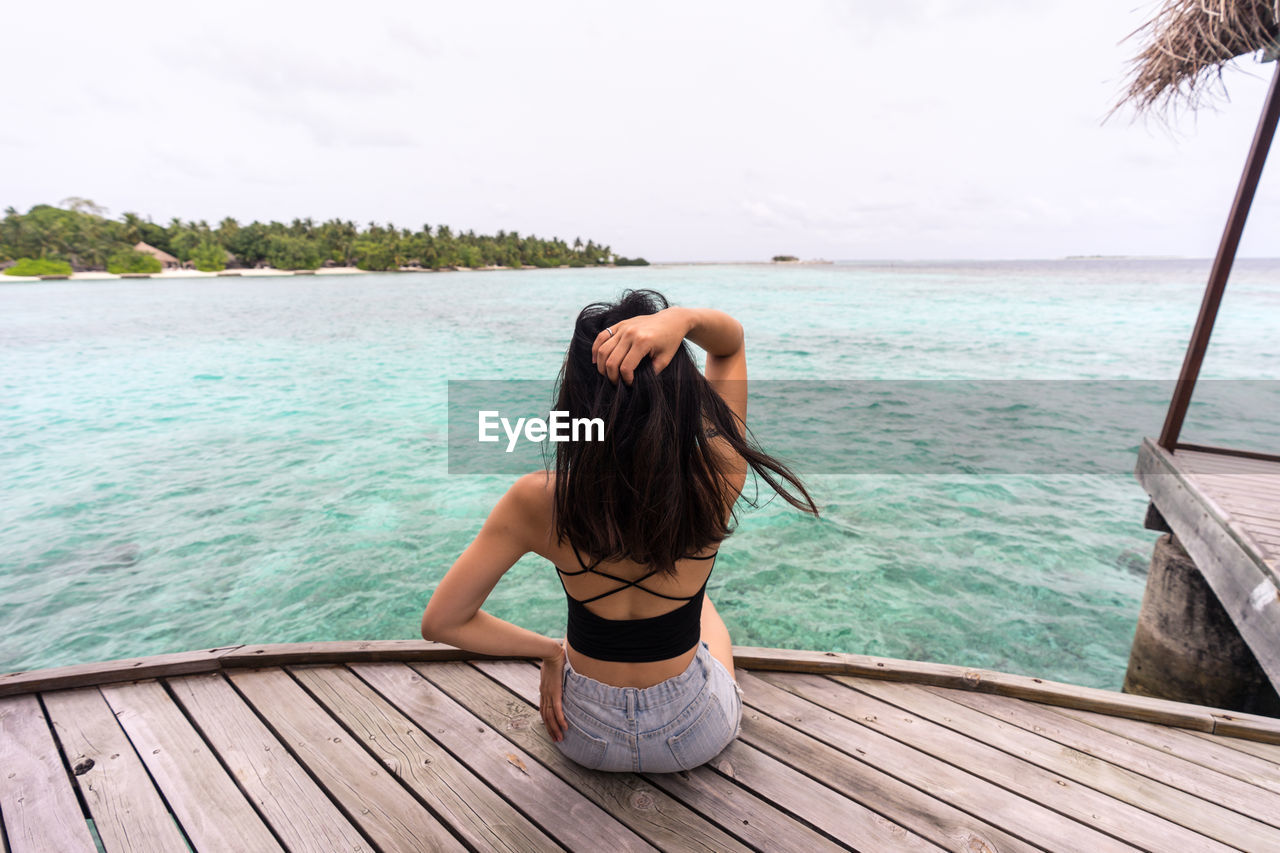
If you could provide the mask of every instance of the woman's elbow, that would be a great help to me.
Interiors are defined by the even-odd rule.
[[[421,621],[420,627],[421,635],[424,640],[439,642],[443,631],[443,626],[440,625],[437,615],[428,607],[424,612]]]
[[[447,632],[433,613],[429,612],[422,613],[422,639],[428,640],[428,642],[439,643],[444,643],[443,635]]]
[[[442,618],[441,612],[428,606],[424,611],[420,626],[421,634],[424,640],[449,644],[453,644],[451,639],[460,623]]]

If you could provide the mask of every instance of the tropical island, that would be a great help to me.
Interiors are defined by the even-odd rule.
[[[185,221],[175,217],[165,226],[132,212],[111,220],[103,208],[84,198],[64,199],[59,206],[39,204],[24,214],[9,206],[0,222],[0,267],[7,275],[61,277],[83,271],[135,276],[185,270],[213,273],[242,269],[308,271],[323,269],[373,271],[470,269],[504,269],[648,265],[644,259],[616,256],[609,246],[578,238],[571,244],[561,239],[522,235],[514,231],[499,231],[494,235],[477,235],[473,230],[455,233],[449,225],[425,225],[416,230],[372,223],[362,228],[353,221],[333,219],[317,224],[312,218],[242,224],[230,216],[211,227],[206,221]]]

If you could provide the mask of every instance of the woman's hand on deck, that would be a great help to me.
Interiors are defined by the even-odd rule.
[[[543,658],[541,666],[540,697],[540,712],[547,730],[553,741],[561,741],[567,728],[563,712],[562,703],[563,678],[566,654],[562,643],[556,655],[550,658]]]
[[[635,369],[646,356],[651,356],[655,373],[660,373],[670,362],[690,329],[690,317],[687,309],[672,307],[650,315],[642,315],[623,320],[600,332],[592,347],[592,355],[598,371],[615,383],[621,378],[628,386],[633,381]]]

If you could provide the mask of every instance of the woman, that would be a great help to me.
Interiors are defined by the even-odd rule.
[[[548,732],[564,754],[587,767],[604,770],[666,772],[692,768],[713,758],[737,735],[741,712],[728,631],[705,592],[719,545],[731,530],[734,506],[750,467],[794,506],[818,514],[811,498],[789,469],[745,442],[746,362],[742,325],[719,310],[672,307],[655,291],[630,291],[614,304],[590,304],[580,313],[560,376],[556,411],[604,420],[604,440],[557,442],[555,471],[522,476],[500,499],[477,536],[438,585],[422,616],[422,637],[485,654],[542,658],[541,715]],[[528,551],[553,563],[568,596],[569,620],[564,643],[490,616],[479,609],[502,575]],[[705,376],[698,371],[685,338],[707,351]],[[785,480],[801,497],[782,487]]]

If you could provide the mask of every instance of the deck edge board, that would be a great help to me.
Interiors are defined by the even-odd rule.
[[[1094,711],[1177,727],[1240,738],[1280,743],[1280,719],[1243,713],[961,665],[904,660],[851,653],[734,646],[734,662],[743,669],[853,676],[953,688],[1029,700],[1051,705]],[[316,643],[243,645],[0,675],[0,697],[129,681],[270,666],[391,662],[417,663],[515,659],[471,653],[448,645],[418,640],[334,641]]]

